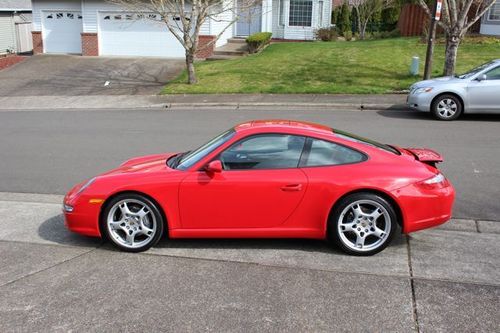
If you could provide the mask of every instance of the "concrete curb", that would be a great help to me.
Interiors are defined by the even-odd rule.
[[[264,95],[215,95],[205,96],[189,95],[171,96],[149,95],[98,95],[96,96],[35,96],[13,97],[0,97],[0,111],[66,110],[129,109],[173,109],[204,108],[208,109],[219,108],[232,108],[236,110],[242,108],[300,108],[304,109],[315,108],[342,110],[409,110],[401,99],[384,100],[378,95],[369,97],[363,96],[310,96],[294,95],[286,96]]]
[[[221,107],[234,108],[236,109],[250,107],[254,108],[269,107],[282,107],[305,108],[323,108],[340,109],[352,111],[369,111],[390,110],[401,111],[409,109],[405,105],[382,104],[363,104],[341,103],[257,103],[222,103],[170,103],[165,105],[164,107],[169,109],[194,108],[210,108]]]

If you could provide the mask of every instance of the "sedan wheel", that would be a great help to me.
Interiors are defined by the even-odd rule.
[[[138,252],[147,250],[158,242],[163,232],[163,220],[156,205],[148,199],[140,195],[132,194],[121,195],[112,200],[107,206],[103,215],[105,219],[103,225],[106,236],[114,245],[123,250],[131,252]]]
[[[462,112],[462,107],[461,103],[458,98],[452,95],[442,95],[436,99],[433,103],[432,108],[432,112],[435,118],[442,120],[453,120],[458,118]]]
[[[360,193],[346,197],[337,205],[331,222],[329,228],[330,234],[342,250],[350,254],[359,255],[372,255],[384,249],[390,242],[395,232],[396,215],[391,205],[384,199],[380,196],[368,193]]]

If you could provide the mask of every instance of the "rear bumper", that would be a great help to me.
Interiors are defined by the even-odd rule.
[[[448,186],[436,189],[423,189],[414,185],[410,185],[396,191],[396,196],[401,208],[403,216],[403,233],[409,233],[437,226],[446,222],[452,217],[452,209],[455,197],[455,191],[450,183]]]

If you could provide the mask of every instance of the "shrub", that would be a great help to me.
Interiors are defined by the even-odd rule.
[[[246,42],[248,46],[249,52],[250,53],[256,53],[261,51],[265,46],[269,44],[272,36],[272,33],[268,32],[261,32],[253,34],[246,38]]]
[[[314,35],[315,33],[315,37],[317,40],[326,41],[333,41],[337,40],[338,36],[338,35],[337,31],[335,27],[332,27],[328,28],[322,28],[315,30]]]
[[[350,30],[344,31],[344,34],[343,34],[346,41],[351,41],[353,36],[352,33],[352,31]]]
[[[351,31],[352,29],[351,21],[350,16],[350,8],[347,2],[348,1],[345,1],[342,6],[340,12],[340,16],[338,19],[337,27],[339,28],[341,32],[344,32],[348,30]]]

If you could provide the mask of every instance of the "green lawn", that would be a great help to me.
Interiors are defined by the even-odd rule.
[[[189,93],[193,94],[202,93],[346,93],[354,94],[385,93],[406,89],[421,77],[413,77],[408,74],[412,56],[419,56],[421,60],[420,70],[422,74],[426,45],[419,42],[417,38],[398,38],[390,39],[348,42],[312,42],[272,44],[261,53],[232,60],[199,62],[196,66],[199,83],[195,85],[185,84],[186,78],[185,72],[164,88],[163,93]],[[500,57],[500,40],[494,40],[487,43],[466,42],[460,45],[456,72],[462,72],[489,60]],[[433,76],[439,76],[442,71],[444,55],[444,45],[436,45],[435,52]]]

